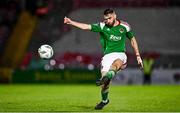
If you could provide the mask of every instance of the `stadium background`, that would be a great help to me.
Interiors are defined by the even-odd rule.
[[[138,67],[134,54],[130,45],[127,40],[128,67],[114,78],[112,83],[116,88],[116,85],[120,87],[124,86],[134,85],[135,89],[133,90],[138,90],[137,85],[144,86],[142,92],[147,90],[148,88],[152,88],[152,93],[154,86],[158,85],[159,90],[164,87],[170,90],[175,88],[169,98],[169,102],[180,98],[179,84],[180,82],[180,31],[179,27],[180,23],[180,0],[95,0],[35,0],[1,0],[0,3],[0,83],[1,83],[0,87],[4,90],[9,86],[13,89],[20,88],[25,89],[30,86],[34,87],[34,83],[41,88],[55,83],[55,88],[60,87],[71,87],[75,84],[82,85],[93,85],[96,80],[100,75],[99,68],[102,55],[101,48],[99,41],[98,34],[82,30],[69,26],[63,24],[63,18],[66,16],[78,21],[88,23],[95,23],[102,20],[102,14],[104,9],[111,7],[115,10],[120,20],[127,21],[131,26],[136,36],[143,59],[147,57],[154,59],[153,73],[151,74],[152,85],[148,87],[143,84],[143,73]],[[48,44],[52,46],[55,52],[53,58],[48,60],[40,59],[37,53],[38,48],[43,44]],[[174,109],[166,109],[165,105],[162,109],[148,109],[142,108],[136,110],[138,111],[180,111],[175,105]],[[0,111],[30,111],[34,108],[22,109],[12,109],[10,110],[6,107],[0,107]],[[8,97],[3,102],[3,94],[6,95],[6,91],[0,95],[0,104],[6,106],[5,102],[14,97]],[[56,109],[55,110],[42,108],[36,111],[68,111],[68,108]],[[69,111],[91,111],[87,106],[87,109],[72,109]],[[136,111],[135,109],[131,108],[132,109],[124,109],[124,111]],[[119,111],[115,106],[111,111]],[[174,105],[179,102],[174,101]],[[171,99],[174,93],[174,98],[171,100]],[[45,83],[47,85],[40,86]],[[78,88],[80,87],[74,87],[74,89]],[[8,93],[14,93],[13,91]]]

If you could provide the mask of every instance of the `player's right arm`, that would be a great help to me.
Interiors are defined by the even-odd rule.
[[[67,24],[71,25],[84,30],[91,30],[91,25],[89,24],[82,23],[74,21],[69,18],[65,17],[64,19],[64,23]]]

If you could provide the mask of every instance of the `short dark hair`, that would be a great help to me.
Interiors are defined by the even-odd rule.
[[[106,15],[111,14],[116,12],[112,9],[110,8],[109,8],[105,10],[104,11],[104,15]]]

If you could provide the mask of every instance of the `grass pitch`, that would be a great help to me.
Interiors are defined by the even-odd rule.
[[[9,111],[10,112],[14,111],[17,112],[22,112],[26,111],[31,112],[67,112],[65,111],[72,112],[76,112],[74,111],[81,112],[79,111],[86,112],[95,112],[94,108],[96,103],[100,101],[100,89],[94,85],[43,85],[39,85],[0,85],[0,112],[5,112]],[[180,86],[140,86],[115,86],[111,85],[110,90],[109,99],[110,97],[110,103],[101,111],[118,112],[146,112],[144,111],[153,112],[176,112],[176,111],[180,112]]]

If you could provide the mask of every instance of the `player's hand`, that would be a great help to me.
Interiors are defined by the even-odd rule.
[[[64,23],[67,24],[71,24],[71,22],[72,22],[70,18],[64,17]]]
[[[142,60],[140,56],[135,57],[137,58],[138,65],[140,66],[140,69],[143,69],[143,64]]]

